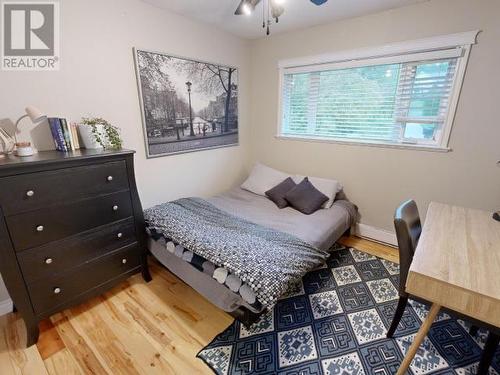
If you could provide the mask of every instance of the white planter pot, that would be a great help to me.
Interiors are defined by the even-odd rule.
[[[78,124],[78,130],[80,137],[81,142],[83,147],[87,149],[102,149],[103,147],[96,141],[93,133],[92,132],[92,126],[83,124]],[[99,134],[101,139],[106,143],[106,134],[103,125],[96,125],[97,131]]]

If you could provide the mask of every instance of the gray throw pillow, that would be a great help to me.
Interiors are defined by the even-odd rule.
[[[319,209],[329,198],[313,186],[306,176],[299,184],[298,184],[285,195],[285,198],[292,207],[303,213],[308,215],[313,213]]]
[[[297,185],[292,178],[288,177],[280,183],[269,190],[265,192],[265,195],[277,205],[280,209],[284,208],[288,206],[288,202],[285,198],[286,193],[287,193]]]

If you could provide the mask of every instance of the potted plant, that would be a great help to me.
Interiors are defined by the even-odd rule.
[[[104,148],[105,149],[120,149],[122,146],[122,140],[121,140],[118,128],[112,125],[107,121],[101,118],[82,118],[82,122],[79,126],[79,130],[82,141],[85,148],[92,149]]]

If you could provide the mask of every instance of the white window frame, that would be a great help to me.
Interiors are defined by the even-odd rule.
[[[279,75],[278,122],[276,138],[280,139],[360,145],[395,148],[413,149],[445,152],[450,151],[449,142],[459,98],[472,45],[476,43],[476,39],[480,30],[446,35],[390,44],[377,47],[372,47],[306,57],[283,60],[278,61]],[[283,102],[284,74],[339,69],[345,69],[373,65],[381,65],[385,63],[391,63],[415,61],[416,55],[422,60],[436,58],[458,57],[454,83],[450,95],[449,109],[437,143],[427,144],[421,140],[406,139],[400,143],[379,141],[336,138],[332,137],[293,135],[283,133]]]

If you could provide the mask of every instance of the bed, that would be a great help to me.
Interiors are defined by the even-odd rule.
[[[312,268],[320,261],[324,261],[326,253],[341,236],[351,228],[357,216],[357,207],[347,200],[342,192],[338,193],[336,199],[331,207],[327,209],[321,209],[311,215],[305,215],[289,207],[282,209],[277,208],[275,204],[267,198],[239,188],[235,188],[222,194],[206,199],[207,203],[231,217],[238,218],[243,222],[255,223],[259,228],[268,228],[271,232],[283,234],[285,242],[295,237],[302,247],[299,254],[310,253],[302,262],[307,265],[300,271],[305,273],[307,267]],[[236,288],[228,287],[229,283],[223,283],[214,276],[213,270],[206,271],[200,264],[206,259],[202,257],[198,265],[191,263],[192,253],[188,251],[190,246],[182,246],[183,240],[173,241],[169,236],[161,235],[158,228],[151,224],[153,214],[146,209],[146,220],[150,237],[148,243],[151,254],[168,269],[215,305],[234,316],[245,324],[250,324],[272,304],[260,303],[259,299],[266,299],[260,295],[250,295],[242,293],[244,287]],[[221,262],[214,262],[216,268],[226,266]],[[236,274],[245,280],[243,276],[236,271]],[[320,253],[322,257],[314,257]],[[281,289],[279,293],[284,294]]]

